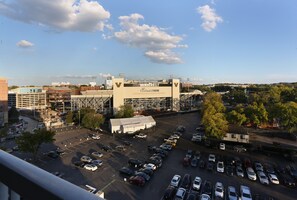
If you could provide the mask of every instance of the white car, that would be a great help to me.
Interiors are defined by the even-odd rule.
[[[271,183],[275,184],[279,184],[279,180],[277,176],[274,174],[269,173],[268,176],[269,179]]]
[[[237,176],[242,177],[244,177],[244,173],[242,167],[241,166],[237,166],[236,168],[236,172]]]
[[[178,188],[177,192],[176,193],[175,199],[177,199],[184,200],[185,198],[186,193],[186,189],[182,188]]]
[[[256,174],[252,168],[250,167],[249,166],[246,170],[248,178],[251,180],[256,181],[257,179]]]
[[[147,135],[142,133],[140,133],[134,136],[137,138],[141,138],[143,139],[147,138]]]
[[[222,183],[221,182],[217,182],[215,186],[215,197],[225,198],[224,197],[224,187]]]
[[[171,181],[170,185],[176,187],[178,187],[181,179],[181,176],[179,175],[174,175],[174,176]]]
[[[228,192],[227,190],[228,195],[227,193],[228,197],[228,199],[231,200],[238,200],[238,197],[235,187],[231,186],[228,186]]]
[[[247,186],[245,186],[241,185],[240,188],[240,199],[243,200],[252,200],[252,195],[249,187]]]
[[[175,139],[179,139],[181,137],[179,135],[175,134],[174,134],[170,136],[170,138]]]
[[[215,155],[213,154],[209,154],[209,156],[208,161],[213,162],[217,161],[216,160]]]
[[[206,194],[202,194],[200,198],[200,200],[211,200],[210,196]]]
[[[93,136],[92,134],[92,139],[97,140],[101,139],[100,138],[100,136],[95,134]]]
[[[225,143],[220,143],[219,146],[220,151],[221,150],[225,150]]]
[[[94,165],[98,166],[102,166],[103,162],[102,160],[92,160],[91,164],[92,163]]]
[[[82,156],[80,159],[81,161],[87,163],[91,163],[92,159],[88,156]]]
[[[93,157],[97,157],[100,158],[104,155],[102,153],[98,152],[92,152],[91,156],[92,155]]]
[[[222,161],[218,161],[217,166],[217,172],[224,173],[224,162]]]
[[[88,164],[84,165],[84,168],[91,171],[96,171],[98,169],[96,165],[92,164]]]
[[[192,188],[194,189],[192,190],[196,190],[199,191],[200,190],[202,181],[200,177],[196,176],[193,182]]]
[[[144,164],[143,167],[151,170],[156,170],[156,165],[152,164],[153,163],[147,163],[149,164]]]
[[[257,173],[259,180],[261,184],[265,184],[268,185],[269,183],[268,177],[266,175],[263,171],[258,171]]]

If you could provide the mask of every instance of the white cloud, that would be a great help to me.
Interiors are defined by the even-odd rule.
[[[34,44],[26,40],[22,40],[20,41],[16,44],[18,47],[25,48],[29,48],[34,46]]]
[[[203,21],[203,23],[201,25],[205,31],[211,32],[211,31],[215,29],[218,23],[222,23],[223,21],[222,17],[221,17],[216,14],[215,9],[212,8],[208,5],[203,5],[205,6],[198,7],[197,10],[198,13],[201,14],[201,18]]]
[[[108,77],[113,76],[109,73],[99,73],[99,77],[107,78]]]
[[[186,45],[178,44],[184,39],[180,36],[171,35],[164,31],[165,29],[160,28],[156,26],[150,26],[146,24],[139,24],[138,20],[145,18],[142,15],[135,13],[128,16],[119,16],[120,24],[122,30],[114,33],[114,37],[119,41],[123,43],[136,48],[140,48],[145,50],[145,56],[149,57],[153,62],[160,63],[173,64],[181,62],[181,59],[176,53],[172,52],[172,49],[177,48],[184,48],[188,46]]]
[[[111,28],[112,26],[106,22],[110,17],[110,13],[103,8],[97,1],[81,0],[16,0],[12,1],[7,1],[11,3],[0,2],[0,15],[4,15],[10,18],[28,23],[33,23],[38,25],[45,26],[51,29],[62,31],[74,31],[89,32],[98,30],[103,31],[104,27]]]

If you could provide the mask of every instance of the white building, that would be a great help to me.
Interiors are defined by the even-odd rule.
[[[130,118],[110,119],[110,125],[111,133],[125,133],[132,134],[138,131],[143,130],[156,126],[156,123],[152,116],[137,116]]]

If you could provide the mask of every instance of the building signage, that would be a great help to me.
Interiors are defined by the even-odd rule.
[[[159,89],[152,89],[142,88],[141,87],[140,92],[159,92]]]

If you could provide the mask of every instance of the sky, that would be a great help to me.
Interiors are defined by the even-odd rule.
[[[297,82],[297,0],[161,0],[99,0],[0,0],[0,77],[6,77],[10,85],[48,85],[54,82],[65,82],[84,84],[95,81],[99,84],[103,83],[106,76],[112,75],[116,77],[122,74],[128,79],[151,80],[174,78],[179,78],[183,81],[199,84],[226,83],[260,83]]]

